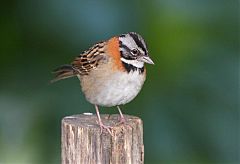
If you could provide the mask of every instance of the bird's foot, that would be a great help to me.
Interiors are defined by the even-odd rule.
[[[108,133],[112,136],[113,136],[112,127],[110,126],[105,125],[101,122],[99,122],[100,130],[101,128],[100,135],[101,135],[103,131],[103,129],[107,130]]]
[[[122,124],[125,124],[126,123],[126,119],[123,117],[121,117],[117,120],[119,120],[119,122],[115,124],[118,126]]]
[[[119,120],[119,124],[123,124],[127,121],[126,120],[125,118],[121,116]]]
[[[117,106],[120,116],[119,122],[120,121],[118,124],[118,125],[123,124],[126,122],[126,121],[123,115],[119,106]]]

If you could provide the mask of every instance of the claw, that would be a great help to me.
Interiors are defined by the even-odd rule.
[[[112,137],[113,136],[112,129],[112,127],[111,126],[107,126],[105,125],[101,122],[100,124],[99,122],[100,129],[101,127],[101,131],[100,136],[102,133],[104,128],[105,129],[109,132],[109,133]]]
[[[107,132],[109,132],[112,137],[113,135],[113,134],[111,130],[113,128],[111,126],[107,126],[102,123],[98,108],[98,107],[96,104],[95,106],[98,119],[98,123],[101,129],[101,131],[100,136],[102,133],[104,128],[105,130],[106,128]]]
[[[119,121],[120,124],[124,124],[126,121],[124,117],[120,117],[120,121],[119,119],[120,123]]]
[[[123,115],[119,106],[117,106],[120,116],[120,120],[119,124],[123,124],[127,121],[126,120]]]

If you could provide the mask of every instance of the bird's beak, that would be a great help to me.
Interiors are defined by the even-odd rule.
[[[150,57],[148,56],[143,56],[138,59],[138,60],[149,64],[154,64],[154,63]]]

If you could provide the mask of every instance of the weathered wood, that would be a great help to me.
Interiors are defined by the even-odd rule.
[[[144,156],[143,133],[143,127],[142,120],[137,117],[128,115],[124,115],[126,122],[125,124],[119,124],[119,115],[101,115],[102,120],[105,125],[112,126],[112,136],[105,130],[103,130],[102,134],[99,126],[96,121],[97,119],[96,115],[87,115],[82,114],[65,117],[62,121],[62,164],[144,164]]]

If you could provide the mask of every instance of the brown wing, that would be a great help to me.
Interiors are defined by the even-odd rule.
[[[82,75],[86,75],[92,70],[96,68],[100,60],[101,60],[105,57],[103,56],[104,50],[105,42],[99,42],[90,48],[89,50],[85,51],[77,57],[75,59],[72,63],[73,68],[78,74]]]

